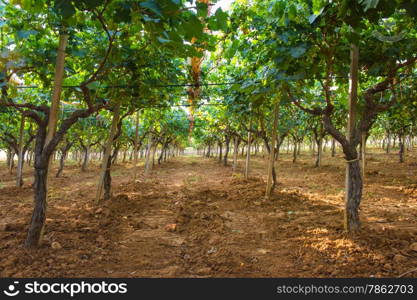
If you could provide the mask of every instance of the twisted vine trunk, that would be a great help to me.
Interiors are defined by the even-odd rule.
[[[39,126],[38,132],[36,138],[34,170],[34,207],[25,244],[26,247],[35,247],[39,245],[42,237],[46,217],[47,203],[47,189],[48,167],[51,154],[50,154],[43,158],[42,152],[46,137],[46,126]]]
[[[239,139],[236,135],[233,140],[234,143],[233,144],[234,148],[233,153],[233,161],[232,170],[235,171],[237,170],[238,164],[238,159],[237,161],[238,155],[238,149],[240,140]]]
[[[106,164],[106,168],[103,181],[103,187],[104,191],[103,198],[105,200],[110,200],[112,196],[111,185],[112,180],[111,175],[111,171],[112,157],[109,157]]]
[[[65,164],[65,160],[67,156],[69,150],[72,146],[73,144],[74,143],[70,142],[66,144],[64,148],[61,149],[60,163],[59,166],[58,170],[56,174],[57,179],[59,177],[60,177],[63,171]]]
[[[277,101],[274,108],[274,118],[272,131],[271,138],[271,145],[269,149],[269,150],[268,173],[266,191],[265,197],[268,198],[270,197],[273,191],[276,184],[275,160],[275,144],[277,137],[278,120],[279,114],[279,101]],[[267,141],[265,136],[265,145],[267,145]]]
[[[206,157],[209,158],[211,154],[211,144],[208,144],[208,148],[206,153]]]
[[[248,135],[247,139],[248,137],[247,149],[245,165],[245,179],[248,179],[250,170],[250,157],[251,139],[252,120],[252,117],[250,117]],[[242,152],[244,151],[244,147],[242,147]],[[242,155],[243,157],[243,152]]]
[[[83,158],[82,169],[81,167],[82,172],[86,172],[88,167],[89,158],[90,154],[90,147],[88,146],[82,146],[84,154]]]
[[[60,177],[63,171],[65,163],[65,159],[66,153],[62,152],[60,158],[59,167],[57,171],[56,176],[58,178]]]
[[[320,138],[316,140],[317,146],[317,156],[316,158],[315,167],[321,167],[321,163],[323,147],[323,140],[324,139]]]
[[[296,163],[297,159],[297,152],[298,154],[297,147],[297,143],[294,139],[293,157],[293,158],[292,162],[295,163]]]
[[[19,138],[19,145],[18,162],[17,175],[16,182],[16,186],[19,187],[23,186],[23,171],[24,151],[23,138],[24,134],[25,118],[22,114],[21,120]]]
[[[223,162],[224,166],[227,166],[228,161],[228,157],[230,146],[230,137],[227,135],[225,139],[225,150]]]
[[[145,175],[148,175],[150,172],[152,167],[151,160],[151,150],[153,142],[153,136],[150,132],[149,139],[146,151],[145,171]]]
[[[12,174],[13,173],[14,165],[14,159],[15,153],[13,149],[9,152],[10,154],[8,158],[8,162],[9,174]]]
[[[402,163],[404,162],[404,136],[405,135],[401,134],[399,136],[399,162]]]
[[[105,186],[111,183],[111,178],[109,182],[108,176],[110,176],[111,160],[112,159],[111,155],[111,151],[115,136],[116,135],[117,125],[119,121],[120,109],[120,103],[116,103],[113,115],[113,118],[108,139],[106,144],[105,151],[102,164],[102,168],[98,185],[96,195],[96,202],[100,202],[99,201],[103,192],[104,187],[104,199],[108,199],[107,197],[111,194],[110,190],[112,185]]]

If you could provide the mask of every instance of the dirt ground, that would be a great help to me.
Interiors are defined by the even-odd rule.
[[[175,158],[155,168],[152,175],[145,179],[142,174],[136,182],[132,182],[132,164],[118,164],[113,171],[114,198],[110,201],[98,204],[94,203],[98,170],[98,166],[91,166],[89,171],[81,172],[78,166],[72,165],[67,167],[62,178],[51,177],[47,221],[42,247],[36,250],[27,250],[22,247],[31,213],[32,197],[30,169],[26,167],[25,187],[21,189],[14,187],[14,175],[9,175],[3,163],[0,168],[0,277],[396,277],[417,267],[417,153],[409,152],[405,163],[399,165],[396,154],[373,153],[369,154],[361,213],[363,232],[352,238],[343,233],[344,163],[341,154],[332,159],[326,151],[321,168],[314,168],[314,157],[307,153],[303,154],[297,163],[293,164],[290,155],[283,153],[277,165],[279,184],[270,200],[264,201],[266,173],[263,157],[253,158],[251,178],[247,181],[241,176],[241,169],[233,173],[230,167],[223,167],[214,159],[195,157]],[[406,277],[417,277],[417,271],[408,273]]]

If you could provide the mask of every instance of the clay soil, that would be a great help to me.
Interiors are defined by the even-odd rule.
[[[136,182],[132,182],[132,165],[128,163],[115,166],[113,172],[113,197],[110,201],[97,204],[94,200],[99,168],[92,164],[87,172],[81,172],[79,167],[73,164],[66,167],[62,178],[51,177],[47,220],[42,246],[35,250],[27,250],[22,247],[31,213],[32,197],[30,168],[26,166],[25,186],[21,189],[14,187],[14,175],[9,175],[4,164],[0,165],[0,277],[396,277],[417,267],[417,153],[409,152],[405,163],[399,165],[396,153],[388,155],[374,151],[369,156],[361,213],[363,231],[357,236],[347,236],[343,231],[344,162],[340,154],[332,159],[326,151],[321,168],[314,168],[314,156],[305,152],[294,165],[289,154],[283,153],[277,163],[279,184],[270,200],[264,201],[265,181],[265,159],[254,156],[251,177],[247,181],[241,176],[241,169],[234,173],[231,168],[220,165],[215,158],[188,157],[174,158],[154,168],[153,173],[147,179],[141,174]],[[416,277],[417,272],[409,272],[405,277]]]

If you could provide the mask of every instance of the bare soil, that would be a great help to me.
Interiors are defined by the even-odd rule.
[[[155,168],[147,179],[142,174],[136,182],[132,182],[132,165],[128,163],[115,166],[113,170],[113,197],[111,201],[97,204],[94,200],[99,168],[93,165],[84,173],[75,165],[66,167],[62,178],[51,177],[47,221],[42,246],[34,251],[22,248],[32,208],[31,170],[26,166],[25,186],[21,189],[14,187],[14,175],[9,175],[3,163],[0,167],[0,277],[372,277],[396,277],[417,267],[417,153],[408,152],[406,163],[399,164],[396,154],[369,153],[361,213],[363,229],[358,236],[347,236],[343,230],[344,164],[342,156],[331,158],[326,151],[321,168],[314,168],[314,157],[306,153],[293,165],[290,155],[283,153],[277,163],[279,184],[270,200],[264,200],[266,174],[265,161],[262,157],[253,158],[251,178],[245,181],[240,172],[233,173],[230,167],[224,167],[213,158],[189,157],[175,158]],[[405,277],[416,277],[417,272],[410,272]]]

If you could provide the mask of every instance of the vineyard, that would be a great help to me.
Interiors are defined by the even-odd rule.
[[[0,0],[0,277],[404,277],[417,277],[417,0],[218,0]]]

